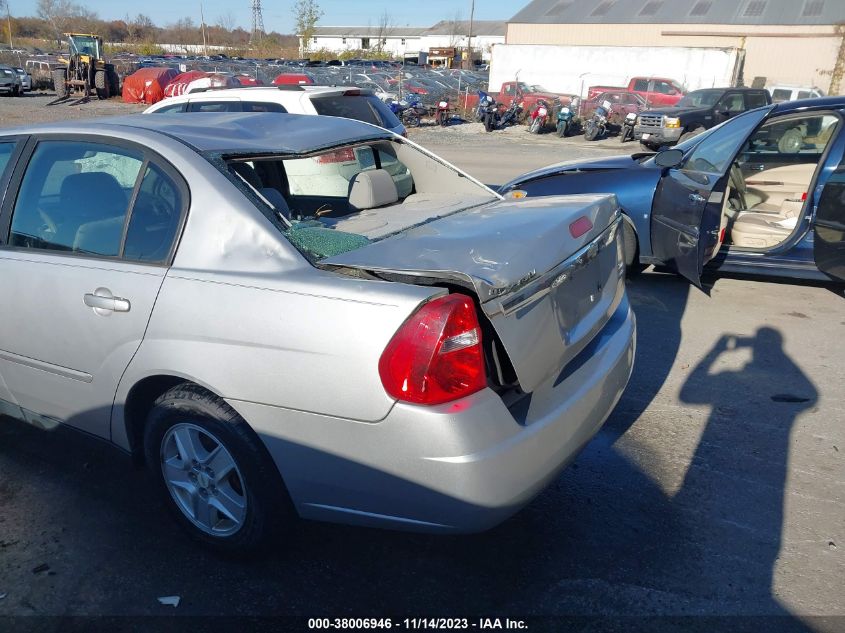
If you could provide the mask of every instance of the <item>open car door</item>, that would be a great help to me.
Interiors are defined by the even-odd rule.
[[[728,180],[728,173],[741,147],[769,110],[757,110],[738,116],[721,126],[684,153],[684,146],[659,153],[654,159],[665,170],[654,197],[651,216],[651,233],[652,251],[656,261],[672,268],[700,288],[703,266],[717,254],[723,240],[726,223],[725,206],[725,191]]]
[[[827,181],[819,202],[814,223],[814,257],[818,269],[836,281],[845,281],[845,165],[840,165]]]

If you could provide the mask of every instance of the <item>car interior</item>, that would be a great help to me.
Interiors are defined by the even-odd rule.
[[[466,208],[495,200],[495,195],[448,166],[405,143],[385,141],[339,148],[306,157],[289,157],[232,158],[227,161],[230,175],[286,220],[319,222],[321,227],[374,239],[381,238],[409,227]]]
[[[841,121],[838,116],[830,113],[814,113],[773,119],[765,123],[751,135],[731,165],[722,217],[726,229],[725,244],[748,249],[771,249],[785,242],[799,225],[816,171]]]
[[[112,147],[64,141],[48,141],[40,143],[28,165],[13,211],[10,243],[17,247],[80,253],[104,257],[121,257],[139,261],[161,261],[167,258],[181,219],[182,199],[174,182],[156,165],[145,162],[142,155]]]

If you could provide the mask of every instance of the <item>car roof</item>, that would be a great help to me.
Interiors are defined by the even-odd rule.
[[[303,94],[316,94],[321,95],[342,94],[349,90],[359,90],[361,95],[372,95],[372,91],[351,86],[286,85],[277,86],[258,86],[216,89],[187,93],[162,100],[154,105],[161,106],[171,103],[179,103],[190,100],[211,100],[228,97],[236,97],[240,98],[260,96],[273,98],[271,100],[288,101],[295,100]]]
[[[154,116],[141,114],[29,126],[6,129],[3,133],[43,133],[108,134],[120,139],[122,130],[141,130],[173,137],[202,152],[237,153],[271,153],[302,154],[320,150],[329,147],[364,141],[395,138],[396,135],[382,128],[355,120],[336,117],[272,113],[193,113],[190,117],[179,114],[162,114]]]
[[[796,101],[785,101],[773,106],[772,114],[791,112],[809,109],[840,109],[845,108],[845,96],[832,96],[828,97],[822,97],[798,100]]]

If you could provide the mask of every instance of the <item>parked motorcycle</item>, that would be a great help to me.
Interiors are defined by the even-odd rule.
[[[622,124],[622,128],[620,134],[620,142],[633,141],[634,139],[634,129],[637,117],[637,113],[633,112],[629,112],[626,116]]]
[[[498,105],[493,97],[485,93],[483,99],[480,99],[476,115],[480,121],[484,123],[485,128],[488,132],[492,130],[498,117]]]
[[[488,100],[492,101],[487,92],[478,89],[477,93],[479,98],[478,103],[475,109],[474,114],[474,120],[478,122],[483,122],[486,111],[486,103]]]
[[[440,100],[437,105],[436,115],[436,123],[442,127],[448,125],[451,118],[451,115],[448,101],[444,100]]]
[[[566,137],[572,126],[573,114],[569,107],[564,106],[560,108],[557,117],[556,131],[559,137]]]
[[[584,124],[584,135],[586,140],[591,141],[595,140],[605,134],[607,130],[607,117],[612,107],[610,102],[605,100],[595,111],[592,117]]]
[[[510,125],[516,125],[523,110],[523,103],[513,100],[507,110],[500,114],[497,107],[494,112],[487,113],[485,116],[485,129],[489,132],[495,129],[503,129]]]
[[[392,101],[388,104],[395,115],[408,127],[419,127],[421,118],[427,112],[426,108],[422,104],[419,96],[415,94],[411,93],[406,98],[399,101]]]
[[[548,121],[549,111],[549,107],[545,100],[539,98],[534,109],[531,113],[531,122],[529,126],[529,133],[535,134],[539,134],[542,129],[544,129]]]

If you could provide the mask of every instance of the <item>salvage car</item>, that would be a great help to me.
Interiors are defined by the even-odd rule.
[[[18,97],[22,92],[21,83],[21,79],[12,67],[0,65],[0,94]]]
[[[626,262],[633,271],[652,263],[671,266],[699,286],[705,263],[710,270],[781,277],[839,281],[845,278],[845,135],[843,131],[845,96],[771,105],[747,112],[663,152],[561,163],[525,174],[501,187],[500,193],[527,197],[608,191],[617,194],[626,221],[624,227]]]
[[[611,194],[510,201],[399,135],[359,121],[330,117],[226,113],[185,116],[134,116],[33,126],[0,132],[0,290],[9,298],[0,308],[0,411],[49,430],[65,424],[112,443],[146,463],[164,503],[190,535],[219,550],[238,551],[274,542],[275,531],[295,517],[413,530],[454,533],[487,529],[514,513],[553,479],[599,429],[626,388],[635,354],[635,322],[625,291],[618,204]],[[327,155],[349,153],[374,159],[362,163],[343,196],[295,192],[288,166],[304,159],[335,173]],[[394,178],[380,166],[385,156],[405,164],[413,179],[413,192],[400,198]]]

